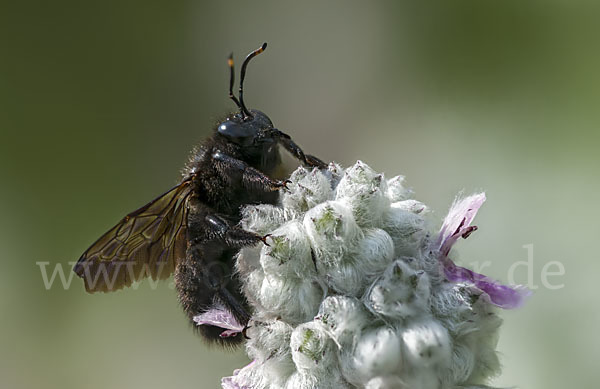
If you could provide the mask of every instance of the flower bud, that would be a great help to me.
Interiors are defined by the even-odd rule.
[[[263,280],[258,301],[265,310],[275,317],[279,316],[287,322],[296,324],[311,320],[316,315],[324,293],[319,284],[309,279],[305,280],[295,280],[267,274]]]
[[[244,274],[242,279],[243,283],[242,289],[247,299],[251,304],[256,305],[260,305],[261,296],[261,292],[265,276],[264,272],[260,269],[257,269]]]
[[[386,195],[392,203],[409,199],[412,195],[412,191],[404,186],[405,180],[405,176],[399,175],[392,178],[387,181],[387,186]]]
[[[391,375],[399,373],[402,367],[402,348],[401,339],[395,329],[386,327],[379,327],[379,328],[364,332],[357,340],[354,349],[350,352],[342,351],[341,365],[342,373],[347,380],[355,385],[360,386],[365,384],[374,377],[385,375]]]
[[[258,366],[262,366],[261,374],[266,378],[268,382],[279,385],[284,385],[286,380],[295,372],[295,366],[291,356],[291,351],[289,347],[293,327],[281,320],[276,320],[272,319],[264,321],[256,320],[252,321],[246,333],[249,338],[246,344],[246,351],[249,357],[258,362]]]
[[[377,174],[368,166],[359,160],[355,165],[346,170],[336,189],[336,200],[345,201],[350,207],[358,225],[362,227],[375,227],[381,224],[383,214],[389,207],[390,202],[385,194],[387,190],[387,184],[382,174]]]
[[[429,280],[427,274],[423,271],[416,271],[411,268],[403,261],[397,260],[388,267],[382,277],[377,280],[369,289],[365,295],[365,302],[368,308],[375,313],[388,317],[396,319],[404,319],[424,314],[428,312],[429,308],[428,303],[430,292]]]
[[[315,169],[310,171],[304,168],[299,168],[294,172],[290,178],[291,184],[287,185],[290,189],[282,194],[282,203],[285,209],[294,210],[300,212],[304,212],[320,203],[326,201],[331,197],[332,189],[330,181],[322,171]]]
[[[268,204],[260,204],[256,205],[248,206],[242,208],[242,220],[241,224],[243,229],[262,235],[269,233],[287,221],[291,220],[295,217],[295,213],[293,210]]]
[[[321,322],[330,332],[333,338],[339,343],[352,342],[354,336],[359,334],[362,329],[368,324],[371,318],[361,302],[357,299],[353,297],[341,296],[328,296],[322,303],[319,309],[318,315],[315,317],[315,321]]]
[[[408,363],[415,368],[438,366],[446,367],[450,363],[451,349],[451,341],[447,330],[435,320],[431,319],[413,323],[403,330],[402,335],[404,354]]]
[[[419,201],[412,199],[408,199],[402,201],[392,202],[391,207],[393,208],[400,209],[411,212],[417,214],[424,215],[428,213],[430,209],[426,205]]]
[[[272,232],[272,236],[268,238],[270,246],[263,245],[260,256],[260,263],[265,273],[284,277],[303,278],[303,279],[315,277],[316,273],[315,264],[312,259],[310,243],[301,222],[294,220],[285,224]]]
[[[388,233],[381,229],[377,228],[364,230],[364,237],[360,240],[354,254],[354,261],[357,267],[360,267],[362,274],[373,275],[381,274],[389,265],[392,261],[394,257],[394,244],[393,240]]]
[[[349,263],[341,263],[336,266],[325,269],[327,283],[332,289],[334,291],[341,294],[351,296],[360,296],[364,291],[368,280],[360,269],[353,263]]]
[[[291,361],[291,353],[289,347],[293,327],[289,324],[281,320],[273,319],[267,319],[263,320],[257,319],[250,322],[246,333],[249,339],[246,344],[247,353],[250,358],[262,361],[269,359],[277,358],[281,356],[289,356]]]
[[[469,378],[474,370],[475,362],[475,355],[471,348],[462,343],[455,343],[453,348],[450,362],[447,368],[443,370],[443,374],[446,375],[445,381],[454,382],[468,382]]]
[[[396,256],[419,256],[423,248],[423,243],[428,233],[426,229],[426,224],[424,218],[420,215],[404,208],[405,204],[393,203],[384,216],[383,224],[382,228],[392,237],[394,244]]]
[[[356,223],[349,208],[343,203],[336,201],[327,201],[311,209],[305,214],[303,224],[312,246],[316,255],[316,260],[319,265],[332,266],[340,263],[344,255],[352,246],[362,234],[362,232]]]
[[[327,371],[337,360],[335,353],[337,348],[320,323],[312,321],[299,325],[292,333],[290,345],[293,360],[299,372],[312,372]]]

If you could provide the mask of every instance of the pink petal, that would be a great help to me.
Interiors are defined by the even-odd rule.
[[[447,256],[440,259],[444,266],[444,271],[447,279],[451,282],[469,282],[486,294],[489,302],[503,309],[511,309],[516,308],[522,305],[526,297],[531,296],[531,291],[522,287],[515,287],[504,285],[486,276],[456,265]]]
[[[490,303],[505,309],[515,308],[521,305],[526,297],[530,295],[530,291],[522,287],[515,287],[503,285],[488,277],[456,265],[448,256],[452,247],[460,237],[466,238],[478,228],[470,225],[486,198],[484,193],[479,193],[465,198],[454,203],[443,223],[437,240],[433,248],[439,252],[439,260],[443,266],[446,277],[450,282],[469,282],[485,293]]]
[[[219,335],[222,337],[231,337],[241,333],[244,328],[230,312],[222,307],[218,307],[218,306],[194,317],[193,320],[199,325],[210,325],[226,329]]]
[[[442,254],[447,255],[453,245],[461,236],[465,235],[465,239],[476,227],[469,227],[478,210],[486,199],[485,193],[479,193],[455,202],[451,207],[448,214],[444,220],[440,232],[437,242],[437,248]]]
[[[233,374],[232,376],[224,377],[221,380],[222,389],[253,389],[251,385],[247,383],[239,383],[234,381],[239,372],[244,369],[251,368],[256,362],[256,360],[252,360],[249,364],[242,368],[234,370]]]

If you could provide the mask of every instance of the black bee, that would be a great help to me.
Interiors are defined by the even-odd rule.
[[[214,307],[224,308],[244,326],[250,319],[247,303],[240,291],[240,284],[233,269],[234,256],[241,248],[262,242],[267,244],[266,238],[240,228],[241,206],[254,203],[273,204],[277,201],[279,189],[286,189],[289,182],[268,177],[282,164],[278,146],[282,146],[306,166],[321,168],[326,166],[320,159],[304,153],[288,135],[275,128],[269,118],[260,111],[247,109],[243,97],[243,84],[247,66],[251,59],[266,50],[265,44],[248,55],[241,66],[241,77],[238,98],[233,93],[234,76],[233,55],[228,58],[230,73],[229,96],[240,110],[233,114],[215,128],[214,134],[194,150],[183,172],[183,178],[179,184],[145,205],[127,215],[115,226],[103,235],[85,251],[74,267],[74,273],[83,278],[87,292],[106,292],[121,289],[146,276],[162,280],[173,274],[181,306],[190,320]],[[239,343],[241,336],[222,337],[223,328],[208,325],[196,326],[205,338],[227,344]]]

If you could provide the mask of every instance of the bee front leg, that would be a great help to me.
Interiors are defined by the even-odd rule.
[[[305,154],[299,146],[292,140],[290,136],[278,130],[278,136],[280,144],[287,150],[296,158],[302,162],[305,165],[309,167],[327,168],[327,164],[326,164],[318,158],[309,154]]]
[[[271,235],[269,234],[263,236],[243,229],[238,226],[231,226],[227,220],[216,214],[209,214],[205,216],[205,220],[212,230],[212,233],[215,238],[223,239],[228,247],[237,249],[255,244],[261,242],[268,246],[266,239]]]
[[[288,186],[289,180],[284,181],[274,180],[258,170],[250,166],[245,162],[230,156],[220,151],[217,151],[212,154],[214,167],[223,178],[231,183],[240,182],[246,189],[257,192],[272,192]]]

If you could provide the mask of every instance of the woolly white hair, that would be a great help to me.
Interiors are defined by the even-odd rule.
[[[355,165],[346,170],[332,163],[327,171],[299,168],[291,176],[290,190],[282,193],[279,205],[253,205],[243,209],[242,227],[260,234],[271,234],[268,246],[243,249],[238,258],[237,269],[243,282],[243,290],[254,311],[248,332],[247,353],[255,361],[223,380],[223,388],[368,388],[435,389],[484,388],[489,379],[500,371],[495,349],[500,320],[493,305],[472,284],[448,281],[432,247],[425,205],[413,199],[401,175],[388,180],[359,160]]]

